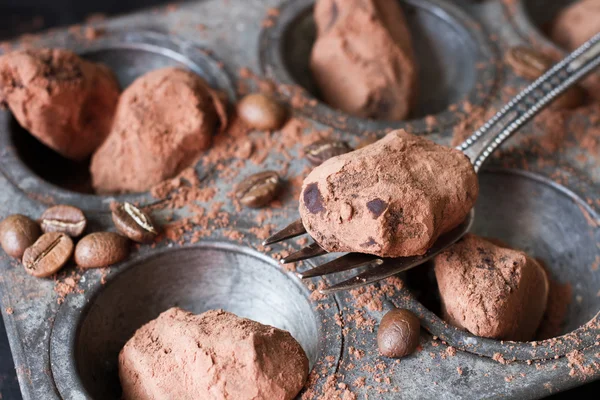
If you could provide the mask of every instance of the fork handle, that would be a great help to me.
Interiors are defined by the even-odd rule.
[[[578,48],[536,80],[517,95],[497,113],[459,146],[456,147],[468,156],[477,172],[492,152],[555,99],[572,86],[582,79],[600,65],[600,32]]]

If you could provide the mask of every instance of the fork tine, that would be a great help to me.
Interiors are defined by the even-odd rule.
[[[305,279],[345,271],[359,267],[370,263],[374,263],[380,266],[383,261],[381,258],[370,254],[354,253],[349,253],[336,259],[306,271],[297,274],[301,279]]]
[[[283,229],[277,232],[268,238],[264,242],[263,240],[263,245],[268,245],[283,241],[307,233],[302,223],[302,219],[298,219]]]
[[[420,257],[420,259],[412,263],[400,263],[400,266],[391,259],[382,260],[381,264],[375,268],[371,268],[364,272],[347,280],[320,290],[321,294],[329,294],[340,291],[353,289],[365,285],[376,282],[412,268],[426,261]]]
[[[313,243],[294,253],[282,259],[281,259],[280,263],[285,264],[295,262],[322,255],[327,254],[327,251],[323,250],[315,241]]]
[[[470,228],[473,222],[474,216],[474,211],[472,210],[464,221],[451,231],[441,236],[425,254],[417,256],[413,256],[388,259],[383,259],[383,263],[376,267],[370,269],[347,280],[321,290],[321,293],[328,294],[343,290],[347,290],[373,283],[420,265],[436,256],[440,251],[459,240]]]

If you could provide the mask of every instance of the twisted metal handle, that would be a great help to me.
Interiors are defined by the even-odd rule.
[[[521,127],[530,120],[555,99],[573,85],[582,79],[600,65],[600,32],[574,51],[517,95],[496,114],[458,147],[456,148],[462,151],[468,156],[477,173],[486,160],[503,142],[509,138]]]

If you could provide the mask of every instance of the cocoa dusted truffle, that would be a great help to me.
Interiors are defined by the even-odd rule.
[[[102,143],[110,132],[111,125],[120,92],[120,88],[113,73],[105,66],[84,60],[71,51],[60,49],[32,49],[10,53],[0,57],[0,105],[8,106],[21,126],[43,143],[66,158],[77,160],[82,160],[91,155]]]
[[[318,30],[318,35],[311,54],[310,66],[315,80],[325,101],[331,106],[358,117],[388,120],[401,120],[407,117],[416,99],[417,91],[417,75],[410,35],[404,15],[397,1],[379,0],[320,0],[316,3],[314,15]]]
[[[226,107],[215,91],[200,77],[192,72],[173,67],[153,71],[142,76],[133,82],[123,93],[119,101],[112,130],[108,138],[93,156],[91,170],[93,187],[99,193],[136,192],[148,190],[157,183],[174,176],[192,164],[199,156],[202,151],[208,148],[220,122],[222,128],[226,125]]]
[[[435,273],[441,297],[444,319],[455,326],[468,330],[475,335],[503,340],[526,341],[532,339],[542,319],[547,303],[549,284],[545,271],[534,259],[519,251],[495,244],[488,240],[468,233],[462,240],[435,258]]]
[[[309,362],[301,346],[288,332],[228,313],[222,310],[214,310],[196,315],[177,308],[172,308],[138,330],[123,348],[119,356],[119,374],[122,386],[124,400],[177,399],[231,399],[242,400],[269,399],[292,400],[302,388],[309,372]]]
[[[573,50],[580,46],[600,31],[600,0],[581,0],[575,2],[563,11],[559,13],[552,26],[551,35],[552,39],[559,45],[568,50]]]
[[[478,182],[473,166],[465,155],[459,151],[436,144],[428,140],[398,130],[390,133],[382,139],[361,149],[329,159],[313,170],[303,182],[299,209],[304,226],[317,243],[330,252],[360,252],[386,257],[398,257],[424,254],[433,244],[438,237],[456,227],[465,219],[476,200],[478,193]]]

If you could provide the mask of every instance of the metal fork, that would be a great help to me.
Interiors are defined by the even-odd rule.
[[[600,65],[600,32],[553,67],[516,96],[488,121],[460,145],[456,148],[465,153],[473,164],[475,172],[479,171],[486,160],[499,146],[567,89],[583,78]],[[471,211],[465,221],[451,231],[441,236],[424,255],[398,258],[384,258],[362,253],[350,253],[314,268],[298,274],[302,279],[320,276],[346,271],[360,267],[370,267],[363,272],[347,280],[321,290],[323,294],[350,289],[376,282],[419,265],[432,258],[460,239],[470,228],[474,219],[474,210]],[[264,246],[296,237],[307,233],[299,219],[264,241]],[[281,260],[284,264],[303,260],[327,254],[317,243],[313,243]]]

